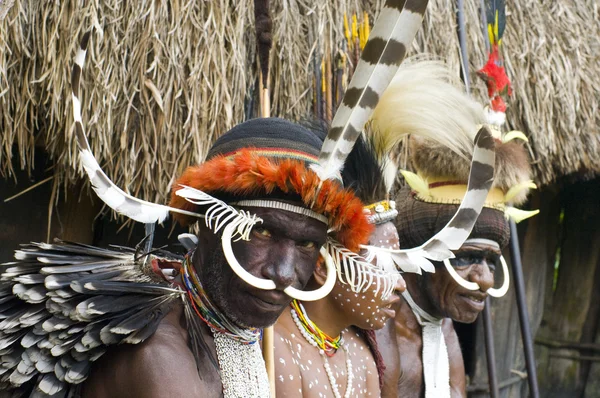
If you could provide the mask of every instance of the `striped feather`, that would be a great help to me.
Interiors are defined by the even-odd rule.
[[[420,27],[429,0],[387,0],[374,26],[348,88],[334,117],[331,128],[324,142],[319,159],[319,164],[312,167],[322,180],[336,178],[343,167],[345,161],[382,95],[394,76],[417,32]]]
[[[468,182],[467,191],[456,213],[443,229],[419,247],[401,250],[394,252],[394,260],[399,268],[408,272],[414,272],[414,265],[419,264],[421,269],[430,272],[434,272],[434,267],[427,259],[438,261],[454,257],[452,250],[458,250],[470,234],[482,210],[486,198],[493,182],[495,158],[495,149],[494,140],[490,130],[485,126],[480,129],[475,138],[475,145]]]
[[[195,213],[149,202],[134,197],[128,194],[115,185],[100,167],[92,152],[86,137],[82,121],[80,94],[80,82],[91,31],[83,36],[80,47],[75,58],[75,63],[73,67],[71,80],[74,123],[76,136],[80,153],[80,161],[88,176],[94,190],[103,202],[118,213],[142,223],[161,223],[168,217],[169,211],[172,211],[192,216],[202,217]]]

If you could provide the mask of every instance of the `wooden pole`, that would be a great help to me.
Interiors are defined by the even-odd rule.
[[[274,327],[272,326],[263,329],[262,350],[270,386],[271,397],[276,398],[275,373],[274,348]],[[270,117],[270,94],[268,86],[268,79],[266,79],[267,85],[262,86],[262,72],[258,80],[261,82],[260,97],[260,103],[261,117],[266,118]]]
[[[518,312],[525,356],[529,388],[531,398],[540,398],[535,359],[533,347],[533,342],[526,299],[525,287],[517,229],[514,220],[509,221],[511,235],[510,236],[510,251],[512,271],[516,295]]]
[[[488,296],[485,301],[485,304],[482,315],[483,319],[484,337],[485,342],[486,356],[488,372],[488,381],[490,394],[491,398],[499,398],[499,389],[497,375],[497,370],[495,360],[495,351],[494,344],[493,329],[490,310],[491,302]]]

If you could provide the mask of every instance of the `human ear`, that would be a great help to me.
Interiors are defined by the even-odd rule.
[[[319,257],[315,269],[313,273],[313,278],[319,286],[323,286],[324,285],[327,278],[327,270],[325,266],[324,261],[322,257]]]

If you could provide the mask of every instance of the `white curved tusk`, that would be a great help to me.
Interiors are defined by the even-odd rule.
[[[446,268],[449,273],[457,283],[466,289],[473,291],[480,290],[480,287],[477,283],[468,281],[461,277],[454,269],[450,263],[450,259],[444,259],[443,262]]]
[[[271,280],[256,277],[245,270],[240,264],[234,255],[231,242],[233,234],[237,227],[238,223],[234,222],[230,222],[224,229],[222,235],[222,246],[225,257],[232,270],[245,282],[252,286],[262,290],[272,290],[276,289],[276,284]]]
[[[325,261],[327,272],[327,277],[324,285],[317,289],[312,291],[304,291],[289,286],[283,290],[289,296],[300,301],[316,301],[322,299],[330,293],[334,286],[337,278],[337,274],[333,259],[325,248],[324,246],[319,250]]]
[[[504,275],[504,279],[503,284],[499,289],[491,288],[486,291],[491,296],[497,298],[503,297],[507,292],[509,288],[510,283],[510,279],[508,267],[506,262],[503,256],[500,256],[500,260],[502,265]]]

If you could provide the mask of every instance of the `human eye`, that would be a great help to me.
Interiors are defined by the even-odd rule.
[[[269,238],[273,235],[271,233],[268,229],[261,227],[255,227],[252,229],[252,233],[256,236],[260,237]]]
[[[317,246],[316,242],[312,241],[304,241],[302,242],[301,242],[300,246],[304,248],[312,249],[316,247]]]
[[[451,259],[451,264],[455,267],[461,268],[462,267],[467,267],[471,265],[481,263],[483,259],[482,256],[476,254],[470,253],[465,253],[463,254],[457,254],[456,258]]]
[[[494,255],[487,259],[487,263],[489,268],[491,272],[494,272],[497,266],[498,267],[500,264],[500,256]]]

